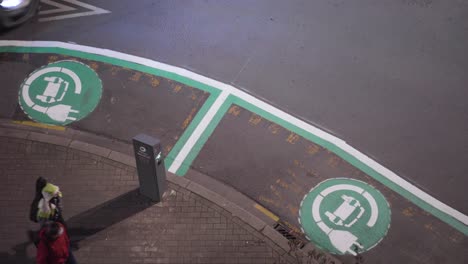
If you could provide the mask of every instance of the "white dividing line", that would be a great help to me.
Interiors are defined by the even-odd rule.
[[[168,171],[175,174],[182,164],[185,159],[192,149],[198,140],[220,108],[230,93],[225,90],[221,93],[205,115],[193,132],[188,139],[174,160]]]
[[[193,148],[194,140],[199,138],[201,134],[206,128],[219,107],[229,94],[233,94],[241,99],[250,103],[286,121],[335,145],[348,153],[389,180],[417,197],[428,204],[459,221],[465,225],[468,225],[468,216],[441,202],[405,180],[364,154],[355,149],[344,141],[285,112],[242,91],[234,87],[178,67],[173,66],[147,59],[114,51],[75,44],[51,41],[28,41],[0,40],[0,46],[39,47],[62,48],[90,53],[128,61],[180,75],[205,84],[221,90],[222,92],[220,96],[197,127],[189,140],[193,137],[190,144],[186,143],[169,170],[173,173],[175,168],[178,168],[183,161],[182,157],[186,157],[189,152]],[[193,136],[197,132],[197,137]],[[186,154],[181,155],[182,152]]]
[[[66,2],[91,10],[91,11],[82,12],[78,13],[62,15],[54,16],[50,17],[40,18],[37,20],[40,22],[52,21],[57,20],[87,16],[111,13],[110,11],[88,4],[75,0],[61,0]],[[75,8],[58,3],[54,2],[51,0],[42,0],[44,3],[59,7],[60,9],[49,10],[39,13],[39,15],[43,15],[61,12],[76,10]]]
[[[45,15],[58,13],[72,11],[76,10],[76,8],[69,6],[50,0],[41,0],[41,2],[46,4],[49,5],[57,7],[56,9],[47,10],[41,11],[40,10],[39,15]]]

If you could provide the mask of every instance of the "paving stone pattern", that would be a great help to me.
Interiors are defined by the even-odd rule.
[[[137,190],[138,180],[135,168],[131,167],[97,156],[64,147],[27,140],[0,137],[0,177],[3,183],[0,195],[0,263],[34,263],[35,249],[33,245],[27,243],[26,229],[38,227],[28,220],[29,206],[34,194],[35,179],[39,176],[44,176],[61,187],[64,196],[63,201],[64,212],[74,245],[79,245],[74,251],[79,263],[294,263],[291,257],[274,243],[227,211],[211,202],[177,185],[169,184],[169,190],[162,203],[154,204],[138,194]]]

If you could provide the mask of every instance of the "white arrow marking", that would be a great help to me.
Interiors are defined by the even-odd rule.
[[[56,9],[41,11],[40,10],[39,15],[44,15],[58,13],[71,11],[76,10],[76,8],[69,6],[56,2],[54,2],[50,0],[41,0],[41,2],[46,4],[49,5],[57,7]]]
[[[39,22],[43,22],[57,20],[87,16],[111,13],[110,11],[100,8],[81,2],[77,0],[62,0],[62,1],[91,10],[92,11],[87,11],[78,13],[48,17],[38,19]],[[58,7],[58,9],[48,10],[39,13],[39,15],[49,14],[70,11],[77,10],[75,8],[49,0],[40,0],[44,3]]]

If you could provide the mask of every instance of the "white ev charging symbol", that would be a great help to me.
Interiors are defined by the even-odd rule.
[[[58,77],[45,77],[44,80],[48,82],[48,84],[44,91],[42,95],[37,95],[36,98],[45,103],[51,103],[58,102],[62,101],[68,89],[69,83],[63,80],[62,78]],[[58,99],[57,97],[59,93],[60,91],[60,95]]]
[[[365,198],[368,202],[370,206],[370,211],[371,215],[366,224],[368,227],[372,227],[376,224],[378,216],[378,206],[373,196],[360,187],[348,184],[338,184],[325,189],[314,199],[312,206],[312,216],[317,225],[329,238],[332,245],[342,253],[348,252],[356,256],[355,247],[362,249],[362,245],[358,242],[359,238],[347,230],[339,230],[328,226],[322,219],[320,212],[320,207],[325,197],[336,191],[347,190],[355,192]],[[342,195],[341,197],[343,200],[342,204],[333,212],[326,211],[325,214],[329,220],[338,226],[350,227],[356,223],[362,216],[365,210],[361,205],[359,201],[350,196]],[[357,216],[351,219],[348,218],[357,210],[359,210]]]
[[[361,205],[359,201],[352,197],[346,195],[342,195],[343,202],[333,213],[328,211],[324,213],[329,219],[330,221],[339,226],[351,227],[361,217],[365,210]],[[359,210],[359,214],[350,221],[347,221],[349,217],[353,214],[355,210]]]
[[[81,81],[77,75],[72,71],[66,68],[60,67],[48,67],[40,70],[31,75],[23,84],[21,94],[27,106],[31,107],[34,110],[45,114],[53,120],[60,122],[63,122],[67,120],[76,120],[76,118],[70,116],[71,113],[79,113],[79,111],[72,109],[72,106],[64,104],[60,104],[48,107],[41,106],[33,102],[29,94],[30,85],[37,79],[46,74],[54,72],[60,72],[66,74],[73,80],[75,88],[74,90],[74,94],[81,94],[82,86]],[[43,92],[42,95],[37,95],[35,98],[44,103],[49,104],[62,101],[68,91],[69,83],[59,77],[53,76],[51,77],[44,77],[44,80],[48,83]]]

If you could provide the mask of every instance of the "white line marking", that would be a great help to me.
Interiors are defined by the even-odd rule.
[[[327,141],[335,145],[356,158],[386,178],[407,191],[411,193],[426,203],[454,218],[464,224],[468,226],[468,216],[445,204],[403,179],[391,171],[349,145],[344,141],[285,112],[242,91],[234,87],[206,77],[181,68],[158,62],[152,60],[114,51],[75,44],[51,41],[28,41],[0,40],[0,46],[39,47],[61,48],[91,53],[128,61],[170,72],[177,74],[219,89],[223,91],[222,95],[226,96],[232,94],[274,115]],[[194,147],[186,144],[181,151],[187,151],[184,147]],[[176,162],[182,163],[181,159]]]
[[[66,68],[61,68],[61,72],[62,72],[70,76],[73,80],[75,84],[75,94],[81,94],[82,86],[81,80],[80,79],[76,73]]]
[[[38,19],[39,22],[43,22],[56,20],[60,20],[79,17],[95,15],[110,13],[112,13],[110,11],[88,4],[75,0],[61,0],[87,9],[92,10],[93,11],[89,11],[71,14],[61,15],[49,17],[41,18]],[[75,10],[77,9],[62,4],[56,3],[55,4],[63,6],[65,6],[67,10],[63,10],[61,11],[66,11]],[[58,13],[57,9],[53,9],[55,10],[48,10],[43,12],[49,12],[47,13],[42,13],[43,14],[45,14]],[[46,4],[51,4],[49,3],[53,0],[43,0]],[[40,12],[39,15],[41,15],[41,13]],[[70,8],[72,9],[67,9]]]
[[[322,202],[324,198],[323,196],[319,195],[318,195],[313,202],[312,207],[312,216],[315,221],[318,222],[323,221],[321,220],[320,211],[320,205]]]
[[[324,197],[336,191],[343,190],[351,190],[361,194],[365,191],[361,188],[357,186],[348,184],[338,184],[327,188],[320,193],[320,195],[322,195]]]
[[[169,172],[174,173],[179,169],[183,162],[194,146],[198,140],[220,108],[230,93],[224,90],[218,97],[201,121],[195,129],[181,150],[175,158],[171,166],[168,170]]]
[[[372,227],[374,226],[378,218],[378,207],[376,202],[373,196],[368,193],[369,192],[364,192],[363,195],[366,198],[370,205],[371,209],[371,216],[368,222],[367,221],[367,226]]]
[[[34,106],[34,103],[29,96],[29,90],[30,86],[26,84],[22,87],[22,97],[25,102],[27,106],[31,107]]]
[[[29,76],[26,82],[27,85],[31,85],[32,82],[37,79],[42,75],[52,72],[60,72],[61,67],[52,67],[48,68],[42,69],[34,73],[33,75]]]
[[[58,13],[72,11],[76,10],[76,8],[69,6],[50,0],[41,0],[41,2],[46,4],[49,5],[57,7],[56,9],[47,10],[41,11],[40,10],[39,15],[45,15]]]

